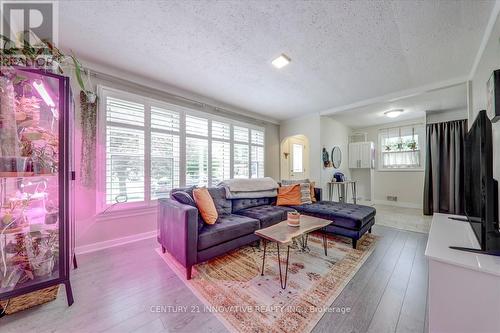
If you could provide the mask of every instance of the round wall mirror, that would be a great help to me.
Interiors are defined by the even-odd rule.
[[[342,155],[340,147],[336,146],[332,149],[331,156],[331,160],[334,168],[339,168],[341,164],[342,159]]]

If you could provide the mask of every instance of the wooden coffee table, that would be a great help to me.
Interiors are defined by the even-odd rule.
[[[288,269],[290,245],[294,239],[300,237],[301,239],[301,246],[303,250],[307,247],[307,242],[308,234],[311,232],[322,229],[329,225],[333,221],[310,216],[300,215],[300,226],[294,227],[288,225],[286,220],[272,226],[255,231],[255,234],[263,239],[264,245],[264,250],[261,275],[264,275],[266,249],[267,241],[276,242],[277,246],[279,272],[280,274],[280,284],[282,289],[286,289]],[[283,281],[280,256],[280,245],[287,245],[287,255],[284,280]],[[323,243],[325,255],[327,257],[327,240],[326,233],[323,233]]]

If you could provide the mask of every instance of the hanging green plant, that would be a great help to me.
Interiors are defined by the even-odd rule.
[[[93,103],[89,103],[87,95],[82,90],[80,94],[81,118],[82,134],[81,161],[80,165],[81,181],[82,185],[89,187],[95,184],[95,160],[96,156],[95,152],[96,146],[96,133],[97,111],[97,98]]]
[[[0,39],[3,45],[0,53],[2,60],[2,65],[13,55],[20,55],[24,57],[26,66],[33,65],[39,65],[40,60],[43,60],[43,68],[60,74],[64,74],[62,65],[71,59],[74,69],[74,75],[81,89],[85,94],[89,102],[95,103],[96,98],[96,94],[88,88],[86,86],[83,79],[83,75],[87,72],[74,54],[66,55],[48,40],[42,40],[32,46],[27,38],[33,33],[30,31],[23,31],[18,34],[17,39],[24,47],[16,47],[16,43],[4,35],[0,34]]]

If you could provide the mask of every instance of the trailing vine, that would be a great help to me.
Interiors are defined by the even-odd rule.
[[[80,168],[82,185],[89,187],[95,184],[95,160],[96,156],[95,152],[96,146],[96,133],[97,111],[97,99],[91,104],[85,92],[81,90],[80,94],[81,116],[82,136],[81,159]]]

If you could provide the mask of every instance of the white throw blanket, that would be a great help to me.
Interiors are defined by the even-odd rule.
[[[218,184],[226,189],[226,197],[229,199],[234,199],[270,197],[278,195],[277,194],[278,183],[273,179],[269,177],[263,177],[265,178],[243,179],[231,179],[222,181],[222,182]]]

